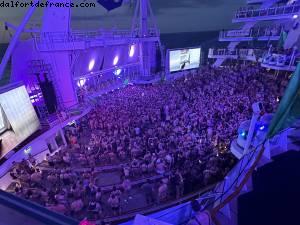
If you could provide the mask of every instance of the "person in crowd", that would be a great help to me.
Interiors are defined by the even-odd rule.
[[[258,65],[230,65],[222,68],[202,67],[198,72],[170,82],[156,83],[148,85],[129,85],[121,89],[97,98],[97,103],[88,114],[76,121],[76,125],[65,127],[65,138],[68,145],[55,153],[46,155],[46,163],[37,164],[33,156],[19,162],[14,162],[10,171],[14,184],[11,191],[17,195],[77,218],[81,219],[88,210],[92,211],[96,209],[102,212],[102,217],[120,214],[122,194],[119,187],[134,198],[133,193],[143,193],[148,205],[158,202],[164,202],[181,198],[184,194],[199,190],[207,185],[213,184],[223,179],[234,165],[236,161],[230,152],[231,141],[236,138],[239,125],[243,122],[250,119],[252,114],[252,103],[260,101],[265,107],[265,113],[271,113],[275,111],[288,83],[288,76],[275,76]],[[102,184],[101,173],[106,173],[104,167],[121,174],[114,187],[108,187]],[[86,88],[96,90],[99,86]]]
[[[143,184],[142,185],[141,187],[146,197],[146,201],[148,205],[150,205],[155,202],[154,193],[154,188],[152,183],[150,179],[146,179],[148,180]]]
[[[108,200],[108,204],[109,204],[112,210],[114,216],[115,214],[115,216],[118,215],[120,212],[120,197],[116,195],[112,194],[109,198]]]

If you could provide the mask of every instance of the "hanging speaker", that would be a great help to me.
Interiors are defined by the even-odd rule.
[[[47,81],[41,82],[40,81],[40,86],[46,105],[47,109],[50,114],[55,113],[57,108],[57,100],[54,88],[52,82],[51,83],[48,79]]]
[[[97,0],[98,3],[103,6],[106,10],[110,11],[117,8],[121,6],[123,2],[123,0]]]

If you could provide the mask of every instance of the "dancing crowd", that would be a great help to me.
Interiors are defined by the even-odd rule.
[[[190,74],[180,79],[147,85],[131,85],[102,96],[97,99],[98,105],[88,114],[73,125],[66,129],[65,136],[68,146],[53,155],[47,155],[46,163],[38,165],[32,157],[16,164],[11,171],[11,175],[14,180],[13,192],[17,195],[36,202],[45,206],[52,210],[81,219],[89,215],[96,219],[119,215],[126,212],[126,204],[131,198],[136,198],[135,193],[140,192],[144,194],[147,207],[175,200],[222,180],[235,164],[235,159],[230,152],[230,142],[237,137],[237,131],[240,123],[251,118],[252,112],[251,105],[255,102],[262,102],[266,112],[274,112],[287,84],[287,77],[276,77],[256,65],[245,65],[220,68],[203,67],[195,74]],[[103,187],[98,177],[99,173],[105,173],[103,169],[119,171],[121,179],[120,183],[111,187]]]

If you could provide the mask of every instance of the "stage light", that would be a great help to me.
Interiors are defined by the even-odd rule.
[[[263,125],[259,127],[259,130],[262,131],[265,129],[265,126]]]
[[[119,76],[120,76],[120,75],[122,71],[121,69],[117,69],[114,71],[114,75]]]
[[[88,69],[89,69],[90,72],[94,67],[95,63],[95,61],[93,58],[89,63]]]
[[[246,132],[244,130],[241,134],[242,137],[246,137]]]
[[[24,149],[24,154],[28,155],[28,153],[29,155],[32,149],[32,147],[30,146]]]
[[[293,19],[297,19],[298,17],[298,15],[296,13],[294,16],[293,14]]]
[[[115,56],[114,60],[113,61],[113,65],[116,66],[118,64],[119,60],[119,56]]]
[[[85,85],[86,81],[86,80],[87,79],[84,78],[80,79],[77,83],[78,87],[83,87]]]
[[[130,47],[129,56],[132,57],[134,56],[135,52],[135,45],[131,45]]]

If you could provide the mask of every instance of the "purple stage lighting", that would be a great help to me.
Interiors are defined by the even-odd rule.
[[[94,67],[95,63],[95,61],[93,58],[89,63],[88,69],[89,69],[90,72]]]
[[[119,60],[119,56],[115,56],[114,60],[113,61],[113,65],[116,66],[118,64]]]
[[[135,52],[135,45],[131,45],[130,47],[129,56],[132,57],[134,56]]]
[[[122,71],[121,69],[117,69],[114,71],[114,75],[119,76],[120,76],[120,75]]]
[[[86,81],[86,80],[87,79],[84,78],[80,79],[77,83],[78,87],[83,87],[85,85]]]

